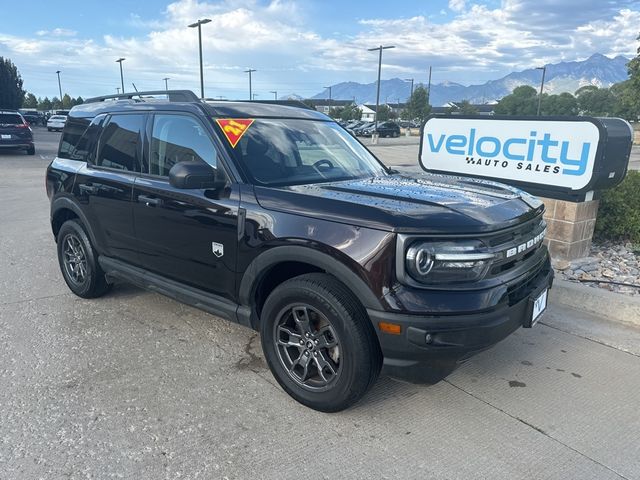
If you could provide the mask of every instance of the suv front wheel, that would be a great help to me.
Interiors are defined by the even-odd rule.
[[[107,292],[109,287],[104,274],[97,261],[97,255],[90,241],[81,224],[76,220],[68,220],[61,227],[57,236],[57,248],[59,264],[64,280],[73,293],[83,298],[96,298]]]
[[[261,335],[263,351],[272,373],[285,391],[299,402],[313,409],[325,412],[336,412],[347,408],[359,400],[375,382],[380,372],[382,358],[375,334],[368,322],[366,312],[347,288],[330,275],[314,273],[293,278],[276,287],[266,301],[261,316]]]

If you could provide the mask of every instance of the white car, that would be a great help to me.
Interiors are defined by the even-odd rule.
[[[47,122],[47,130],[50,131],[54,130],[57,131],[62,131],[65,125],[68,116],[60,115],[52,115]]]

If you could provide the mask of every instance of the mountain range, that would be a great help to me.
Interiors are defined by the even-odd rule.
[[[564,92],[572,93],[580,87],[586,85],[595,85],[599,87],[607,87],[627,79],[628,75],[626,65],[630,59],[620,56],[610,58],[601,54],[595,54],[583,61],[562,62],[554,64],[547,64],[544,89],[545,93],[556,94]],[[542,73],[541,69],[532,68],[518,72],[513,72],[497,80],[492,80],[480,85],[463,85],[458,83],[446,82],[432,85],[430,100],[432,105],[441,106],[453,101],[468,100],[474,104],[494,103],[520,85],[530,85],[539,89]],[[332,85],[332,99],[355,99],[356,103],[375,103],[376,95],[376,82],[365,84],[349,81]],[[411,88],[410,83],[399,78],[394,78],[382,81],[380,87],[380,101],[389,103],[404,102],[409,98]],[[327,99],[327,90],[311,97],[315,99]]]

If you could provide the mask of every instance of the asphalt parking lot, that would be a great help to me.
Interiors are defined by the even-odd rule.
[[[543,322],[530,330],[522,329],[494,348],[471,359],[445,381],[433,386],[411,385],[383,377],[359,405],[339,414],[320,414],[295,403],[277,385],[264,363],[256,333],[155,294],[118,284],[109,295],[89,302],[70,294],[59,274],[44,185],[44,171],[56,150],[59,134],[36,129],[36,156],[0,151],[0,454],[0,479],[78,479],[82,478],[187,479],[320,479],[640,479],[640,331],[615,324],[551,303]],[[375,147],[381,158],[416,145],[402,138]]]

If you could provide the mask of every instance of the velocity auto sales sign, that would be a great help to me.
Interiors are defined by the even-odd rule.
[[[423,129],[420,160],[421,166],[426,170],[492,178],[507,183],[511,181],[552,186],[573,190],[581,190],[591,181],[600,135],[599,127],[589,121],[558,121],[495,119],[445,117],[447,118],[430,117]]]

